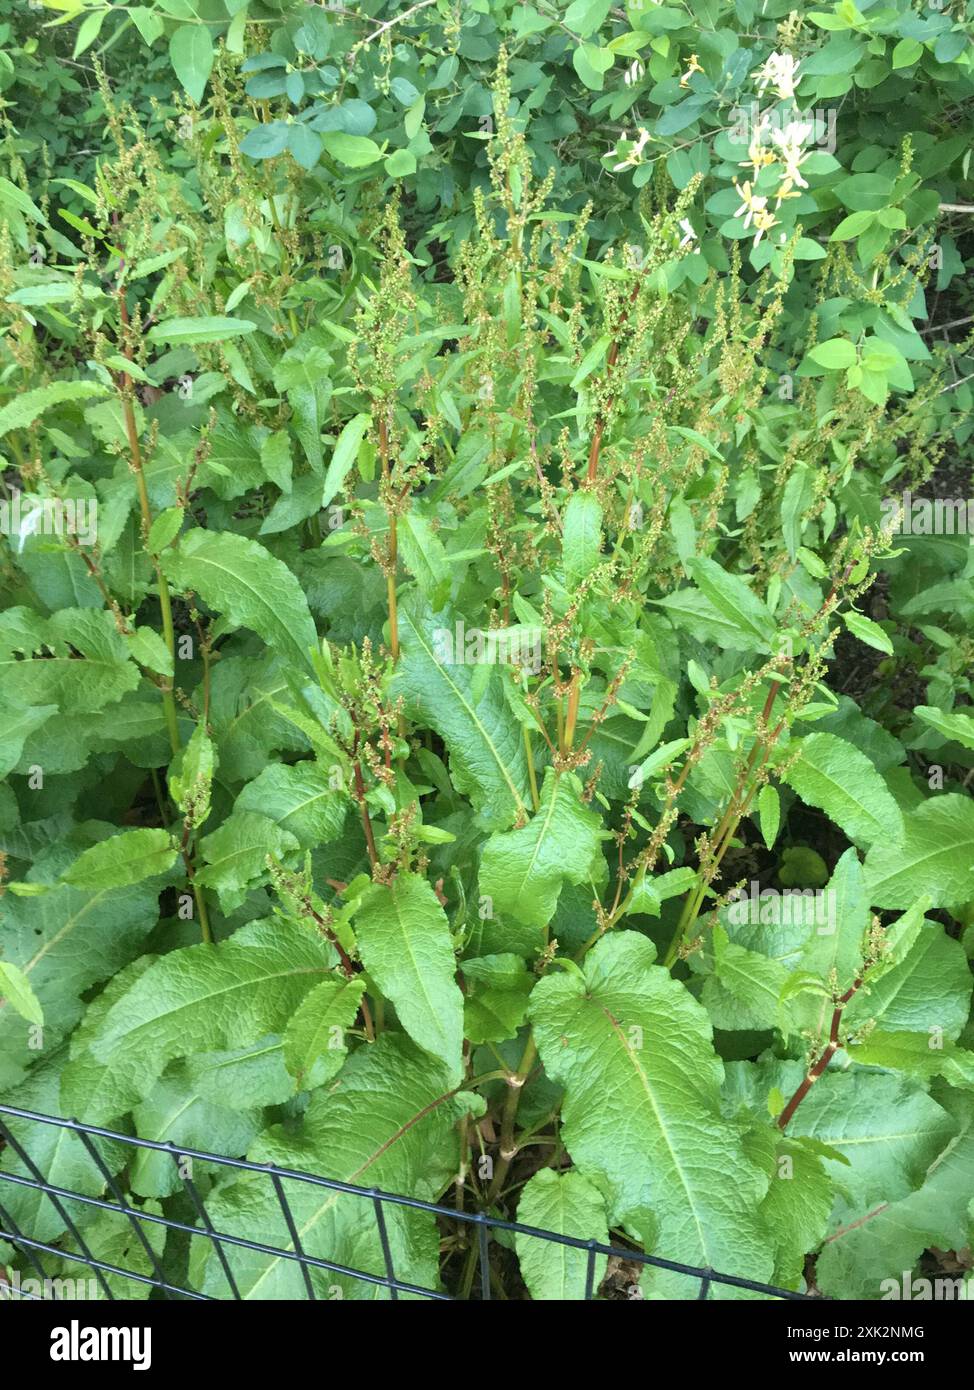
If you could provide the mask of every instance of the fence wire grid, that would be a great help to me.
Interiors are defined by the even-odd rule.
[[[282,1167],[214,1154],[203,1150],[127,1135],[105,1128],[0,1103],[0,1145],[21,1160],[25,1173],[0,1170],[0,1238],[21,1252],[45,1289],[67,1281],[62,1274],[54,1278],[46,1272],[41,1257],[45,1254],[82,1265],[90,1271],[105,1300],[121,1301],[105,1276],[119,1276],[151,1288],[150,1296],[217,1302],[220,1297],[171,1282],[144,1228],[144,1223],[210,1241],[226,1282],[225,1300],[244,1300],[226,1254],[229,1246],[294,1262],[299,1265],[307,1301],[318,1301],[310,1271],[322,1270],[386,1289],[391,1301],[403,1294],[436,1301],[460,1301],[455,1294],[406,1282],[396,1277],[384,1210],[388,1206],[420,1210],[474,1232],[478,1251],[479,1295],[484,1302],[492,1299],[489,1254],[492,1232],[525,1235],[587,1253],[584,1300],[595,1300],[597,1257],[606,1256],[683,1275],[698,1282],[697,1300],[708,1300],[713,1284],[728,1286],[783,1300],[808,1301],[817,1297],[617,1246],[576,1238],[482,1213],[476,1213]],[[304,1252],[283,1182],[297,1182],[360,1198],[375,1224],[385,1265],[385,1276],[357,1269]],[[186,1170],[185,1159],[197,1160],[228,1169],[263,1175],[272,1186],[291,1244],[287,1249],[215,1229],[198,1186]],[[169,1155],[198,1219],[197,1226],[129,1204],[95,1142],[96,1138]],[[104,1180],[106,1196],[90,1196],[50,1182],[3,1118],[54,1127],[76,1134]],[[65,1203],[76,1203],[116,1215],[122,1228],[128,1223],[152,1270],[151,1276],[95,1257]],[[34,1238],[20,1229],[4,1202],[3,1184],[45,1195],[78,1251]],[[18,1290],[17,1297],[42,1300],[46,1295]]]

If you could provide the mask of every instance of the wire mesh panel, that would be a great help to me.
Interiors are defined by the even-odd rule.
[[[286,1168],[130,1136],[112,1130],[0,1104],[0,1239],[20,1254],[30,1273],[8,1272],[3,1295],[28,1298],[91,1297],[111,1300],[150,1296],[169,1299],[212,1300],[288,1296],[315,1300],[342,1295],[345,1279],[370,1287],[377,1296],[448,1301],[474,1296],[493,1298],[492,1246],[508,1250],[516,1240],[551,1242],[575,1252],[585,1300],[597,1298],[609,1258],[637,1270],[645,1265],[687,1278],[688,1296],[707,1300],[715,1284],[777,1299],[805,1300],[811,1297],[719,1271],[690,1266],[636,1250],[568,1236],[516,1222]],[[389,1227],[411,1212],[426,1212],[436,1223],[438,1234],[463,1252],[465,1273],[451,1292],[397,1276]],[[376,1238],[381,1256],[373,1269],[357,1267],[305,1249],[303,1214],[309,1196],[355,1204],[355,1219]],[[160,1203],[128,1201],[115,1176],[139,1155],[157,1155],[171,1167],[180,1199],[164,1211]],[[251,1178],[238,1220],[217,1227],[207,1207],[208,1194],[219,1189],[221,1177],[235,1172]],[[30,1126],[50,1126],[53,1169],[45,1173],[30,1153],[23,1137]],[[268,1219],[271,1212],[285,1241],[260,1238],[274,1229]],[[183,1252],[178,1262],[168,1258],[168,1240]],[[67,1270],[86,1270],[87,1290]],[[248,1259],[264,1272],[256,1283],[250,1275]],[[267,1278],[267,1270],[286,1271],[288,1279]],[[205,1182],[198,1181],[196,1164],[204,1165]]]

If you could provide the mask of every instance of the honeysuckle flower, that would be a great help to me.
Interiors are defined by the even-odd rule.
[[[639,162],[643,148],[650,138],[648,130],[639,127],[638,137],[628,155],[621,161],[613,166],[613,172],[624,171]],[[625,135],[620,143],[624,143],[629,137]]]
[[[813,138],[815,131],[814,120],[799,120],[789,122],[783,129],[779,129],[772,132],[772,139],[777,143],[799,146],[804,146]]]
[[[781,206],[782,202],[790,198],[797,198],[801,196],[800,192],[792,189],[791,181],[786,177],[781,183],[775,193],[776,209]]]
[[[757,246],[765,232],[769,232],[779,223],[772,213],[762,209],[754,212],[754,225],[756,232],[753,241],[753,246]]]
[[[749,181],[740,186],[735,179],[734,186],[742,200],[740,208],[733,214],[735,218],[744,216],[743,226],[746,230],[753,224],[756,233],[753,242],[754,247],[758,244],[764,234],[778,224],[774,214],[767,210],[768,197],[763,195],[754,195]]]
[[[638,58],[633,60],[630,66],[624,70],[623,76],[625,85],[631,86],[640,80],[645,74],[645,66]]]
[[[741,206],[732,214],[735,218],[744,216],[743,225],[745,229],[749,227],[756,215],[766,209],[768,200],[766,196],[757,195],[753,193],[750,181],[746,181],[742,186],[734,179],[734,187],[741,199]]]
[[[752,168],[755,180],[763,168],[774,162],[775,158],[774,152],[762,143],[762,130],[759,129],[749,145],[747,160],[740,162],[739,167],[744,168]]]
[[[681,76],[679,85],[683,88],[687,86],[691,75],[696,72],[703,72],[704,70],[698,61],[698,55],[694,53],[689,57],[687,70]]]
[[[777,155],[784,165],[784,182],[789,187],[807,188],[808,184],[800,172],[800,166],[808,156],[808,151],[803,149],[803,145],[811,131],[811,126],[801,123],[791,123],[784,131],[773,131],[772,138],[777,146]]]
[[[762,93],[771,85],[780,99],[788,100],[793,98],[798,78],[798,70],[799,64],[792,55],[774,52],[768,57],[763,65],[751,75],[758,80],[758,93]]]

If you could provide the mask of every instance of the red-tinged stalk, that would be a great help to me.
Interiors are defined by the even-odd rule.
[[[864,976],[860,974],[849,988],[836,1001],[831,1023],[828,1042],[820,1055],[810,1069],[778,1117],[776,1123],[784,1131],[797,1109],[820,1076],[825,1072],[832,1058],[841,1045],[839,1031],[844,1010],[862,985]]]
[[[136,480],[144,536],[146,541],[153,519],[144,470],[138,429],[133,404],[133,381],[129,373],[121,373],[117,382],[128,444],[131,468]],[[170,594],[167,581],[159,561],[153,556],[161,614],[164,640],[175,670],[175,637]],[[173,754],[179,753],[181,745],[172,680],[161,687],[167,731]],[[129,317],[123,288],[120,284],[118,292],[119,313],[123,331],[121,345],[124,356],[131,361],[133,357],[131,345],[128,339]]]

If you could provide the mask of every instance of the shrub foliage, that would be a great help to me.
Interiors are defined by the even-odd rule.
[[[970,1243],[974,1164],[974,1039],[970,1019],[974,917],[974,491],[968,444],[974,338],[969,332],[971,25],[964,5],[842,4],[795,14],[782,2],[513,4],[506,0],[343,7],[213,1],[39,9],[3,0],[0,220],[0,447],[4,451],[0,634],[0,1097],[140,1135],[464,1206],[777,1285],[865,1299]],[[466,1294],[478,1254],[421,1212],[398,1208],[386,1218],[398,1278]],[[293,1198],[305,1252],[383,1275],[383,1250],[354,1199],[311,1189]],[[510,1297],[581,1298],[586,1256],[520,1239],[493,1252],[493,1276]],[[195,1167],[217,1230],[288,1245],[271,1187]],[[174,1171],[106,1142],[104,1159],[137,1207],[195,1221]],[[105,1181],[78,1142],[18,1127],[19,1139],[51,1180],[95,1196]],[[294,1263],[236,1247],[225,1253],[246,1298],[302,1296]],[[174,1281],[226,1292],[208,1240],[159,1244]],[[72,1249],[57,1212],[19,1186],[3,1201],[25,1234]],[[694,1298],[692,1280],[646,1269],[629,1296]],[[313,1270],[321,1296],[372,1297],[371,1287]],[[83,1229],[94,1253],[112,1250],[111,1222],[91,1207]]]

